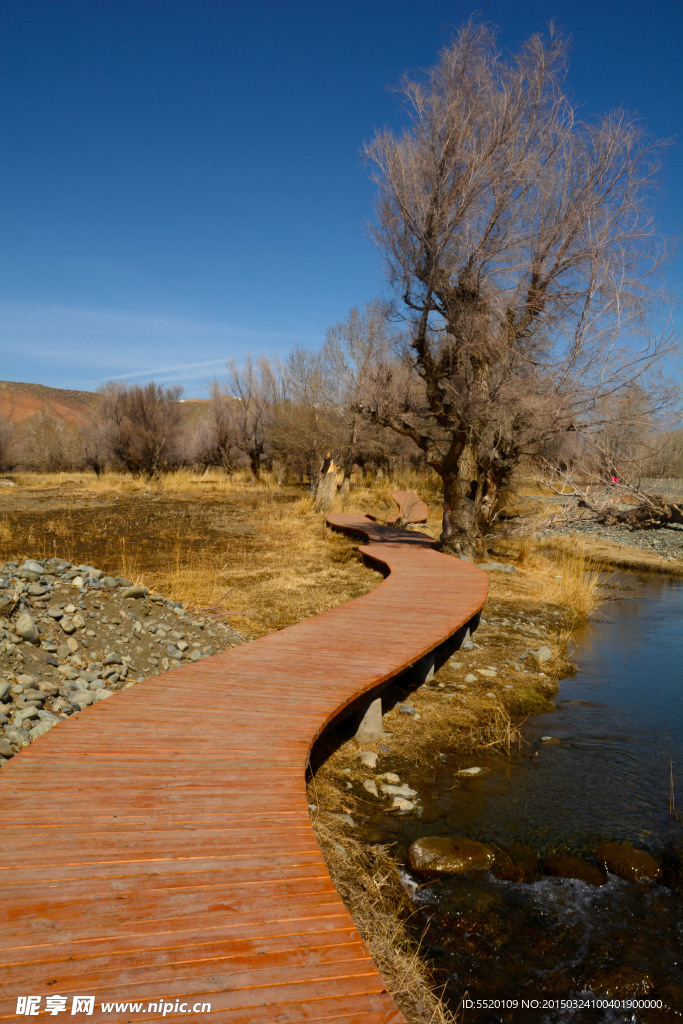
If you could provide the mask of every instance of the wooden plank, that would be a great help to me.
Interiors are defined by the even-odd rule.
[[[487,575],[470,564],[435,553],[426,535],[383,527],[362,516],[329,516],[329,525],[367,538],[361,550],[392,573],[374,592],[249,644],[151,679],[71,717],[5,765],[0,776],[2,862],[0,866],[0,1020],[17,1020],[16,998],[27,994],[93,994],[98,1004],[89,1020],[121,1023],[119,1011],[102,1011],[98,1002],[141,1001],[144,1011],[125,1010],[125,1020],[169,1020],[178,1013],[160,1015],[146,1005],[158,999],[212,1003],[208,1021],[235,1024],[318,1021],[336,1024],[404,1024],[330,879],[310,826],[304,776],[306,758],[316,737],[347,705],[372,692],[451,636],[480,610],[486,597]],[[176,750],[179,727],[183,728],[183,750]],[[211,702],[211,726],[207,728],[206,702]],[[214,725],[225,714],[227,728]]]

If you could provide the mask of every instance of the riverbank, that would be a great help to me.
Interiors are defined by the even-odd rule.
[[[407,897],[403,855],[396,855],[398,834],[411,832],[411,821],[425,823],[442,815],[445,808],[434,805],[434,789],[424,780],[452,772],[454,787],[475,797],[488,771],[503,772],[507,753],[519,740],[518,724],[525,716],[551,708],[559,680],[572,673],[567,651],[574,630],[590,615],[601,618],[594,590],[588,603],[578,588],[578,608],[569,606],[567,596],[577,584],[576,544],[564,537],[527,537],[501,539],[494,551],[500,566],[491,569],[491,593],[472,647],[457,652],[435,678],[413,692],[397,690],[388,701],[383,727],[390,735],[374,746],[360,748],[352,738],[328,745],[327,756],[309,787],[313,819],[331,871],[396,999],[411,1024],[437,1020],[448,1022],[462,1019],[448,1011],[430,986],[429,961],[420,957],[415,944],[415,904]],[[581,572],[610,591],[609,569],[626,564],[662,572],[659,556],[620,544],[612,557],[604,545],[594,561],[584,555]],[[396,932],[403,960],[397,965],[385,936]],[[368,890],[375,894],[371,913],[366,912]],[[544,662],[538,665],[538,652],[544,648]],[[541,738],[551,744],[554,736]],[[680,575],[681,564],[672,566]]]

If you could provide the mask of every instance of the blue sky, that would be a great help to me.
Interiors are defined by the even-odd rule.
[[[226,358],[250,353],[284,354],[293,344],[317,345],[350,308],[385,292],[383,263],[365,231],[372,217],[373,189],[358,152],[377,127],[398,125],[397,102],[390,90],[405,70],[429,67],[456,26],[476,11],[500,27],[500,46],[513,48],[553,17],[574,39],[568,87],[585,116],[621,106],[640,113],[655,136],[668,137],[680,132],[682,6],[678,0],[592,0],[484,0],[476,6],[439,0],[282,0],[3,0],[0,4],[0,135],[0,378],[91,390],[110,378],[183,384],[188,396],[204,396],[208,378],[223,371]],[[667,155],[658,215],[668,236],[681,234],[682,139],[677,139]],[[680,253],[668,269],[668,285],[676,291],[682,279]]]

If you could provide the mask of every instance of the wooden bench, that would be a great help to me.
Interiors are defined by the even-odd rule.
[[[373,592],[243,646],[143,681],[70,717],[5,764],[0,771],[0,914],[0,1019],[18,1021],[17,997],[40,996],[43,1020],[47,997],[66,997],[65,1018],[76,995],[95,997],[90,1022],[205,1021],[209,1024],[274,1024],[279,1021],[337,1024],[405,1024],[329,876],[311,826],[304,769],[314,740],[354,701],[374,693],[472,620],[486,600],[488,575],[470,563],[437,553],[426,535],[382,526],[362,516],[328,516],[329,525],[365,537],[362,552],[391,571]],[[102,1010],[102,1002],[141,1003],[144,1009]],[[211,1013],[181,1013],[175,1006],[210,1003]]]
[[[428,517],[428,506],[419,496],[416,492],[412,491],[396,490],[392,492],[392,497],[397,503],[399,507],[399,515],[387,520],[389,525],[398,523],[405,524],[416,524],[426,522]]]

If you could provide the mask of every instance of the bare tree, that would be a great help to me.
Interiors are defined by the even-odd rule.
[[[93,471],[98,477],[104,473],[108,463],[111,459],[115,433],[114,424],[103,417],[103,409],[100,402],[97,402],[85,424],[81,428],[80,433],[82,454],[81,459],[83,466]]]
[[[64,421],[52,415],[47,408],[43,408],[22,425],[19,449],[19,456],[22,463],[31,468],[40,472],[58,472],[74,468],[81,460],[80,441],[77,430]]]
[[[326,454],[332,450],[336,456],[343,426],[332,407],[331,384],[320,352],[297,346],[288,355],[285,361],[278,366],[278,387],[270,431],[271,445],[276,456],[299,475],[308,478],[310,490],[315,491]]]
[[[358,460],[383,455],[386,447],[381,431],[369,427],[367,417],[362,416],[362,410],[372,398],[373,386],[388,362],[393,362],[392,345],[396,337],[388,320],[387,304],[375,299],[365,304],[362,311],[352,307],[346,319],[328,330],[321,354],[327,380],[327,402],[333,405],[343,426],[343,432],[338,440],[337,448],[340,464],[346,478],[350,476],[354,463]]]
[[[0,472],[6,472],[11,469],[15,462],[14,453],[15,430],[11,420],[5,417],[0,417]]]
[[[442,52],[436,65],[418,81],[405,76],[400,88],[408,123],[401,135],[381,130],[364,149],[378,187],[376,241],[385,258],[391,285],[400,302],[395,311],[409,322],[409,342],[403,351],[405,380],[386,367],[369,410],[375,419],[414,441],[443,480],[444,501],[442,545],[449,550],[481,556],[499,489],[521,459],[541,453],[559,434],[580,430],[592,421],[596,405],[645,376],[667,347],[649,328],[650,278],[660,259],[649,211],[660,148],[646,136],[637,119],[618,111],[594,121],[579,121],[563,90],[568,44],[551,29],[547,40],[535,35],[508,59],[500,55],[492,28],[470,21]],[[402,392],[392,407],[384,396],[393,389]]]
[[[221,468],[228,474],[235,468],[236,460],[239,456],[236,444],[237,430],[237,402],[226,393],[215,377],[209,387],[210,400],[206,413],[198,419],[191,429],[187,441],[187,459],[206,468],[213,467]]]
[[[266,356],[261,356],[255,363],[250,355],[239,365],[235,359],[228,360],[228,382],[222,393],[234,399],[235,447],[247,457],[255,480],[259,479],[262,463],[267,451],[268,433],[272,418],[273,402],[277,387],[275,370]]]
[[[135,476],[143,476],[148,480],[156,478],[178,461],[177,444],[180,436],[181,412],[179,401],[182,390],[181,386],[164,388],[152,382],[146,385],[127,385],[121,382],[108,382],[100,391],[98,418],[107,425],[106,437],[110,458]]]

